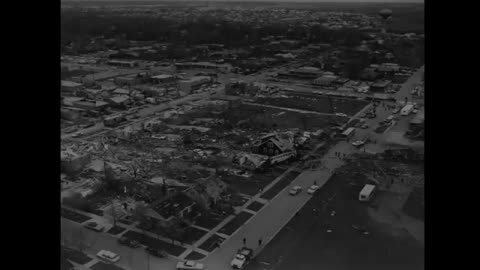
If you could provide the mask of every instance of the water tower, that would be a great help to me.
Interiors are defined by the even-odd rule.
[[[387,23],[390,19],[392,15],[392,10],[388,9],[383,9],[379,11],[379,14],[382,19],[383,23],[382,29],[382,33],[384,34],[386,33],[386,29]]]

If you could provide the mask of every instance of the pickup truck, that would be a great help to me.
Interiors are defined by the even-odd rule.
[[[234,269],[241,269],[245,267],[246,265],[250,260],[253,254],[253,250],[249,248],[244,247],[240,249],[234,257],[231,263],[231,267]]]

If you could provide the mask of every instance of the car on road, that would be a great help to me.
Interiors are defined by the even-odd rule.
[[[140,247],[140,243],[138,241],[131,239],[130,239],[126,237],[120,237],[122,238],[118,239],[118,243],[121,243],[119,244],[124,245],[132,248],[136,248]]]
[[[104,229],[105,228],[101,225],[95,222],[89,222],[84,225],[85,228],[95,231],[100,232],[102,232]]]
[[[150,254],[157,257],[162,258],[166,257],[169,255],[163,250],[151,247],[148,247],[144,250]]]
[[[336,116],[347,117],[348,117],[346,114],[342,113],[335,113]]]
[[[244,268],[251,258],[253,253],[253,250],[249,248],[243,247],[235,255],[232,261],[231,262],[231,267],[234,269],[240,269]]]
[[[289,194],[293,196],[294,195],[296,195],[302,191],[302,187],[300,186],[295,186],[290,189]]]
[[[308,194],[314,194],[319,188],[319,186],[317,185],[312,185],[307,191]]]
[[[191,269],[200,270],[204,269],[204,265],[200,263],[193,261],[188,260],[184,262],[178,262],[176,266],[176,269],[181,270],[189,270]]]
[[[102,250],[97,253],[97,257],[98,257],[104,260],[109,262],[114,263],[120,260],[120,256],[110,251],[104,250]]]
[[[352,142],[352,145],[356,147],[360,147],[364,145],[365,143],[365,141],[357,140],[359,141],[356,141]]]

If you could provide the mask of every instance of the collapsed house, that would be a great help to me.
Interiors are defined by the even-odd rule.
[[[263,168],[267,165],[269,164],[269,157],[264,155],[254,154],[241,153],[236,155],[235,155],[232,160],[232,164],[237,167],[239,167],[243,169],[253,170],[257,170]]]
[[[90,163],[91,159],[91,152],[95,147],[92,145],[70,145],[65,147],[61,151],[61,170],[67,174],[72,173],[76,173],[82,171],[85,166]]]
[[[295,148],[294,133],[289,132],[280,134],[274,133],[268,134],[255,141],[252,148],[252,153],[259,154],[268,156],[272,165],[289,159],[294,157],[298,154]]]

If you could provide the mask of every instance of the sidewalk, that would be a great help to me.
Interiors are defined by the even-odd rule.
[[[304,191],[296,196],[289,195],[288,191],[291,186],[300,185],[305,189],[312,185],[314,180],[321,187],[328,181],[332,171],[344,163],[337,158],[332,158],[337,151],[348,153],[354,149],[346,142],[340,142],[332,148],[322,160],[324,165],[329,169],[320,169],[312,171],[306,171],[296,178],[291,184],[278,194],[263,208],[233,235],[223,243],[222,247],[216,250],[203,261],[211,270],[218,270],[229,269],[229,264],[238,249],[243,246],[243,238],[247,238],[247,246],[254,249],[254,253],[258,254],[261,250],[301,208],[312,197]],[[258,246],[258,239],[262,239],[262,247]]]

